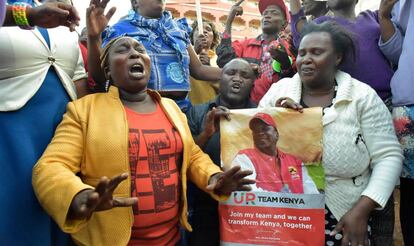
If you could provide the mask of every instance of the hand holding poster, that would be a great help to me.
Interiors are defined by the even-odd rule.
[[[231,111],[231,121],[221,121],[221,134],[222,158],[224,168],[239,165],[245,170],[252,170],[253,174],[248,177],[257,181],[250,192],[236,192],[231,195],[230,199],[219,205],[220,217],[221,241],[222,245],[324,245],[324,176],[321,164],[322,142],[321,109],[307,109],[303,114],[283,109],[274,108],[261,111],[254,109]]]

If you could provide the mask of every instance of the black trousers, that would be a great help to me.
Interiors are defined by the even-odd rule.
[[[372,237],[372,241],[373,245],[378,246],[388,246],[393,245],[394,238],[393,237],[395,221],[394,198],[392,194],[383,210],[374,210],[371,214]]]
[[[414,180],[406,178],[400,178],[400,191],[401,195],[400,204],[400,218],[403,237],[404,243],[407,246],[414,246]]]

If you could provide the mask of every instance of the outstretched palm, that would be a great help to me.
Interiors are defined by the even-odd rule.
[[[113,193],[120,183],[128,178],[128,173],[123,173],[112,178],[111,180],[106,177],[102,177],[97,185],[95,189],[87,189],[83,190],[76,194],[71,203],[70,208],[68,215],[69,219],[84,219],[89,217],[95,212],[100,211],[109,210],[115,207],[127,207],[132,206],[137,203],[138,199],[137,197],[114,197]]]
[[[107,26],[109,22],[116,10],[116,9],[117,8],[113,7],[105,14],[104,14],[107,3],[111,0],[91,0],[90,5],[87,10],[86,13],[86,21],[88,33],[89,38],[90,37],[98,37],[103,31]]]

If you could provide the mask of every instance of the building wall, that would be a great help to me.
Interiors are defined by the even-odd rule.
[[[261,16],[258,9],[258,0],[246,0],[242,3],[243,11],[244,9],[242,17],[237,17],[233,23],[232,34],[232,39],[241,39],[254,37],[260,34],[260,22]],[[201,8],[203,17],[215,23],[220,32],[224,31],[226,20],[231,7],[236,1],[232,0],[201,0]],[[175,18],[181,18],[186,17],[191,24],[196,19],[195,6],[194,0],[168,0],[166,4],[166,9],[172,12]],[[380,0],[360,0],[356,7],[356,14],[364,10],[369,9],[373,10],[378,9]],[[287,6],[289,6],[289,0],[285,0]]]
[[[245,26],[238,27],[234,26],[234,38],[242,39],[245,37],[253,37],[259,34],[260,22],[260,14],[257,7],[258,0],[246,0],[242,5],[244,9],[244,14],[242,18],[245,22]],[[234,4],[234,1],[226,0],[202,0],[202,6],[203,16],[207,17],[213,15],[219,30],[223,32],[225,20],[232,5]],[[173,9],[178,12],[174,13],[180,17],[184,17],[187,11],[194,11],[188,13],[191,22],[191,20],[195,19],[195,10],[194,0],[166,0],[167,4],[167,9]],[[112,25],[116,23],[120,18],[126,15],[131,8],[130,0],[111,0],[108,4],[107,9],[116,6],[117,10],[109,24]],[[71,0],[77,9],[81,17],[80,25],[77,29],[79,33],[85,26],[85,19],[86,11],[90,1],[82,0]],[[356,10],[357,13],[366,9],[374,10],[378,8],[380,0],[359,0]],[[217,19],[221,17],[224,21],[220,23]],[[241,31],[236,30],[241,28]],[[255,27],[257,23],[257,28]]]
[[[260,22],[261,16],[258,9],[258,0],[246,0],[242,3],[243,11],[243,15],[235,18],[232,28],[232,39],[243,39],[249,37],[254,37],[260,34]],[[203,18],[207,19],[215,23],[219,31],[223,32],[225,27],[225,23],[230,10],[235,1],[231,0],[201,0],[201,7]],[[196,18],[195,6],[194,1],[188,0],[173,0],[168,2],[167,0],[166,9],[172,12],[172,13],[175,18],[181,18],[186,17],[191,24]]]

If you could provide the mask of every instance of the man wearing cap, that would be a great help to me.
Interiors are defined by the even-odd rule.
[[[266,113],[258,113],[249,121],[249,127],[252,131],[253,140],[254,144],[254,148],[246,149],[239,151],[232,163],[232,166],[239,165],[244,169],[252,170],[253,174],[249,178],[256,180],[256,184],[251,186],[253,191],[285,192],[286,193],[312,194],[319,193],[316,186],[308,174],[306,169],[301,160],[287,153],[285,153],[276,147],[277,143],[279,137],[276,124],[272,116]]]
[[[222,37],[221,42],[217,48],[217,53],[218,57],[217,62],[218,66],[222,67],[232,59],[239,57],[259,66],[261,73],[260,77],[255,81],[253,89],[250,95],[252,101],[257,104],[273,83],[284,77],[291,77],[295,72],[295,57],[288,42],[284,39],[280,38],[278,34],[285,29],[289,19],[289,11],[282,0],[259,0],[259,10],[262,15],[261,25],[262,27],[262,34],[255,38],[250,38],[242,40],[236,40],[232,43],[231,32],[232,23],[237,15],[242,15],[243,10],[240,5],[245,0],[239,0],[231,9],[226,23],[226,27]]]

